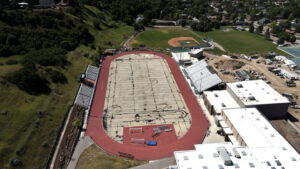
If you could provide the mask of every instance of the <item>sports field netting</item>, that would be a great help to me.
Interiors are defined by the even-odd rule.
[[[286,52],[287,53],[288,53],[293,56],[298,57],[300,57],[300,47],[281,47],[278,49],[280,49]]]

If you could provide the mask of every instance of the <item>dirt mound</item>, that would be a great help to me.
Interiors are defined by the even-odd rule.
[[[219,68],[228,70],[232,70],[239,69],[245,65],[245,63],[241,61],[233,60],[221,60],[219,63]]]
[[[179,41],[188,40],[192,40],[196,42],[197,44],[198,42],[192,37],[180,37],[176,38],[173,38],[168,41],[168,44],[173,47],[180,47],[180,45]]]

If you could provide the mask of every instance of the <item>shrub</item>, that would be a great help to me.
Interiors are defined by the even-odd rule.
[[[32,51],[25,55],[25,56],[22,61],[23,65],[29,62],[36,63],[34,64],[39,64],[43,66],[59,66],[63,67],[68,63],[66,59],[65,55],[67,52],[66,50],[59,48],[44,48],[46,49],[36,50]]]
[[[12,166],[17,167],[18,166],[22,166],[23,165],[22,161],[16,158],[13,158],[12,160],[11,158],[9,164]]]
[[[59,83],[63,84],[67,82],[67,80],[63,73],[60,72],[55,70],[51,70],[47,73],[49,73],[51,81],[55,83]]]
[[[7,66],[8,65],[11,65],[18,64],[18,61],[16,60],[10,60],[6,61]]]
[[[239,69],[243,66],[241,65],[234,65],[233,68],[234,70]]]
[[[14,53],[9,46],[4,45],[0,45],[0,57],[7,57],[13,55]]]
[[[29,93],[30,94],[39,94],[43,93],[48,94],[51,90],[48,85],[48,81],[38,75],[35,71],[35,70],[28,67],[25,67],[15,72],[10,72],[5,75],[5,78],[10,82],[14,84],[19,88]]]

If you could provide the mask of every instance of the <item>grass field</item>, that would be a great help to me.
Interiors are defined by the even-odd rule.
[[[50,84],[52,91],[49,95],[42,95],[36,96],[30,95],[20,90],[15,86],[8,83],[0,77],[0,123],[1,128],[0,133],[0,168],[9,167],[9,163],[10,159],[16,158],[21,160],[25,169],[34,169],[43,168],[51,148],[53,142],[64,115],[69,107],[72,103],[78,87],[78,75],[85,70],[87,63],[92,62],[81,55],[78,50],[69,53],[67,57],[72,64],[65,69],[60,69],[64,74],[68,80],[68,84]],[[10,71],[18,70],[22,65],[17,64],[15,65],[4,65],[0,66],[1,76]],[[7,114],[2,114],[3,112],[7,112]],[[41,114],[38,112],[44,112]],[[8,60],[8,58],[3,60]]]
[[[158,29],[154,30],[148,30],[140,34],[132,41],[131,46],[133,47],[137,47],[142,44],[149,48],[169,48],[168,42],[171,38],[187,36],[195,38],[198,42],[203,43],[202,38],[208,38],[212,39],[216,42],[223,46],[227,52],[231,53],[242,54],[240,53],[247,54],[265,54],[271,52],[276,52],[276,53],[285,55],[287,54],[277,49],[277,46],[270,41],[267,40],[262,36],[252,33],[245,31],[239,31],[233,30],[226,32],[220,30],[216,30],[209,32],[205,33],[201,32],[195,32],[187,30],[179,29]],[[221,53],[213,50],[207,52]]]
[[[95,39],[94,44],[97,48],[99,46],[102,48],[120,48],[125,41],[134,33],[134,28],[125,24],[121,22],[117,22],[113,21],[109,14],[108,15],[105,11],[101,11],[97,8],[92,6],[85,5],[84,16],[85,14],[85,21],[84,21],[88,26],[90,32],[94,37]],[[100,23],[99,28],[100,26],[101,30],[98,29],[93,26],[93,21],[95,20],[98,19]],[[98,15],[101,15],[102,19],[99,20]]]
[[[104,152],[100,150],[97,146],[93,145],[92,145],[82,153],[79,159],[77,164],[76,169],[125,169],[136,166],[141,165],[147,163],[144,161],[138,161],[130,160],[114,156]]]
[[[240,31],[232,30],[234,31],[225,32],[218,30],[217,30],[209,32],[205,33],[201,32],[197,32],[200,36],[213,39],[213,40],[221,45],[225,48],[225,50],[231,53],[246,54],[261,54],[271,52],[275,52],[280,54],[284,53],[276,48],[277,46],[270,41],[266,40],[265,39],[264,37],[253,33],[250,33],[246,31]]]
[[[200,37],[194,36],[189,30],[177,29],[157,29],[155,30],[148,30],[139,34],[132,42],[131,45],[133,47],[137,47],[142,44],[146,46],[146,48],[165,48],[172,47],[168,45],[168,41],[172,38],[181,37],[194,37],[198,42],[202,43],[202,41]]]
[[[117,28],[112,28],[101,31],[98,31],[95,35],[94,33],[95,41],[95,46],[100,46],[104,48],[120,48],[125,41],[134,33],[134,31],[133,27],[125,25],[126,24],[119,24],[119,27]]]

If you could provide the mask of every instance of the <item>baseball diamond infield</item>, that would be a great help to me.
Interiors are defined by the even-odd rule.
[[[173,47],[180,47],[181,46],[180,41],[184,41],[191,40],[198,44],[200,44],[196,41],[198,40],[196,40],[192,37],[180,37],[176,38],[173,38],[168,41],[168,44]]]
[[[162,53],[147,51],[133,51],[118,54],[106,58],[103,62],[88,122],[86,136],[91,136],[95,143],[107,152],[120,156],[129,157],[138,160],[154,160],[172,156],[174,151],[190,149],[193,149],[194,144],[199,144],[203,139],[209,126],[208,122],[197,101],[184,78],[175,61],[170,57]],[[126,127],[158,125],[159,124],[173,124],[176,135],[163,144],[157,144],[157,146],[138,146],[135,144],[123,144],[123,128]]]

